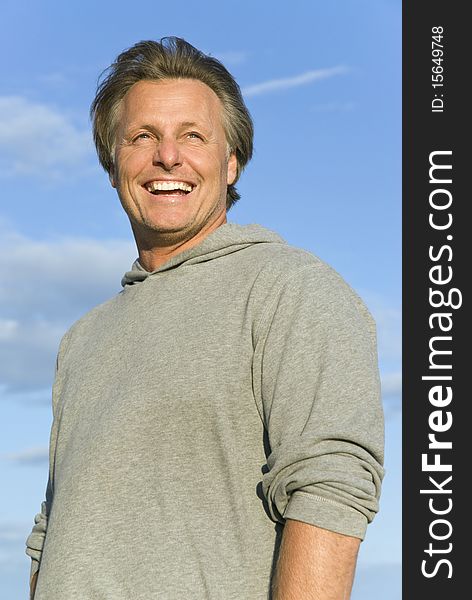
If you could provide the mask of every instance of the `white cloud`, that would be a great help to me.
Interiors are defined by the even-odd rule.
[[[0,528],[0,542],[10,542],[23,541],[23,530],[19,530],[5,523],[4,529]]]
[[[401,413],[402,409],[402,375],[401,370],[397,372],[387,373],[381,375],[381,381],[382,399],[386,418],[389,419]]]
[[[360,290],[360,294],[366,303],[374,318],[377,326],[378,349],[380,360],[386,362],[398,362],[401,360],[402,346],[402,321],[401,310],[379,294],[366,290]]]
[[[52,380],[58,344],[66,329],[77,319],[93,307],[111,297],[121,290],[120,281],[124,272],[129,269],[136,255],[135,247],[131,242],[118,240],[102,241],[87,239],[66,239],[50,241],[33,240],[14,232],[0,232],[0,375],[1,397],[30,397],[32,390],[48,388]]]
[[[17,320],[28,316],[39,324],[43,319],[48,321],[55,316],[60,320],[69,319],[72,315],[97,303],[121,289],[120,280],[122,275],[130,266],[137,254],[133,242],[122,240],[98,240],[82,238],[66,238],[46,241],[34,240],[14,232],[2,232],[0,243],[0,309],[4,315],[8,315],[4,322],[4,329],[9,331],[21,329],[21,324]]]
[[[1,458],[14,462],[21,465],[42,465],[48,462],[49,456],[49,451],[47,446],[45,447],[36,447],[13,453],[8,453],[1,456]],[[1,531],[0,533],[0,540],[1,538]]]
[[[19,402],[25,405],[35,405],[33,406],[43,405],[50,408],[51,404],[51,381],[48,379],[47,383],[48,387],[31,389],[13,389],[9,388],[4,384],[0,386],[0,404],[2,401]],[[47,366],[49,372],[52,368],[52,362],[54,359],[54,353],[52,353],[50,357],[50,361]]]
[[[270,80],[242,88],[242,92],[244,96],[249,97],[280,90],[301,86],[316,81],[329,78],[337,75],[346,73],[349,70],[344,66],[337,66],[331,68],[307,71],[307,72],[288,78],[276,79]]]
[[[77,127],[70,118],[56,109],[46,105],[32,102],[20,96],[0,97],[0,176],[4,177],[33,175],[43,180],[59,179],[72,173],[76,176],[89,170],[94,155],[91,132]],[[25,179],[24,186],[30,185]]]
[[[402,389],[402,373],[400,372],[391,373],[383,374],[381,378],[382,389],[382,393],[383,397],[392,396],[397,395],[397,396],[401,395]]]
[[[401,339],[402,334],[401,309],[392,305],[392,301],[375,292],[368,290],[361,290],[360,295],[364,299],[376,322],[379,361],[381,369],[381,382],[382,398],[386,416],[388,418],[398,415],[402,408],[402,384],[401,361],[402,348]]]
[[[33,522],[8,522],[2,521],[0,524],[0,568],[2,569],[1,578],[3,591],[4,575],[11,575],[11,572],[19,567],[28,567],[28,558],[25,554],[25,547],[26,539],[30,532],[32,527]]]
[[[10,319],[0,319],[0,340],[7,340],[12,338],[16,332],[18,328],[18,322],[14,320]]]

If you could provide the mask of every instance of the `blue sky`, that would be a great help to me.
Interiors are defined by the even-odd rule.
[[[380,511],[362,543],[353,600],[371,600],[377,582],[382,580],[387,600],[400,599],[401,525],[401,337],[401,2],[396,0],[370,0],[266,2],[180,2],[178,10],[170,4],[144,0],[136,3],[49,0],[14,2],[2,2],[0,109],[0,404],[1,415],[0,466],[3,485],[0,524],[0,596],[15,600],[24,599],[29,565],[23,546],[43,497],[47,476],[46,454],[51,421],[50,390],[57,346],[64,331],[91,307],[120,291],[120,278],[137,256],[127,220],[93,152],[88,111],[99,75],[120,51],[140,40],[175,34],[222,60],[239,82],[255,123],[255,155],[238,184],[242,198],[228,216],[237,223],[258,222],[279,232],[288,242],[315,253],[341,273],[366,302],[377,321],[384,403],[387,417],[386,470]]]

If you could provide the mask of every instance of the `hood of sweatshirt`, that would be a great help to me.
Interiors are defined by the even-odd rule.
[[[122,287],[139,283],[152,274],[177,268],[183,264],[191,264],[205,262],[243,249],[254,244],[279,243],[285,244],[285,240],[276,233],[266,228],[256,224],[242,225],[227,222],[212,232],[197,245],[174,256],[152,272],[146,271],[140,264],[138,260],[134,262],[130,271],[126,272],[121,281]]]

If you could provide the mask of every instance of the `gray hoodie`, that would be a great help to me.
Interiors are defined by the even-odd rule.
[[[53,397],[53,422],[50,441],[50,470],[45,502],[27,541],[27,553],[32,559],[32,573],[40,568],[35,600],[266,600],[284,519],[290,518],[363,539],[366,527],[377,511],[383,468],[383,424],[373,320],[361,300],[336,272],[310,253],[288,246],[278,235],[257,225],[241,226],[227,222],[196,246],[179,254],[150,274],[136,262],[122,280],[123,291],[76,322],[61,341]]]

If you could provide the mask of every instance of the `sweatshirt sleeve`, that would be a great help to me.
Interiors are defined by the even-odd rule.
[[[62,379],[59,367],[68,339],[68,334],[64,334],[58,352],[56,361],[55,376],[52,394],[52,402],[53,422],[51,428],[49,446],[49,475],[46,489],[45,500],[41,504],[41,509],[34,519],[35,523],[29,536],[26,541],[26,553],[32,560],[31,564],[30,577],[39,570],[44,545],[47,533],[48,522],[52,507],[54,484],[53,478],[54,468],[54,461],[60,415],[58,415],[57,400],[62,383]]]
[[[282,523],[288,518],[305,522],[328,530],[364,539],[367,525],[377,512],[383,471],[384,428],[377,360],[375,323],[360,299],[338,274],[322,262],[298,268],[294,274],[287,276],[274,294],[259,323],[254,359],[255,387],[270,447],[262,487],[271,517]]]

